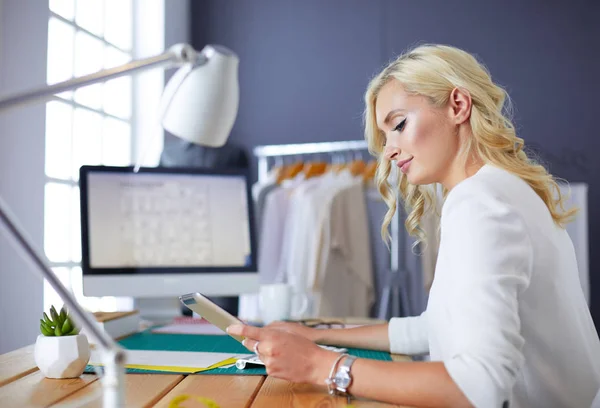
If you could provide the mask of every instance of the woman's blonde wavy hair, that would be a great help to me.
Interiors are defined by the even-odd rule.
[[[464,147],[464,152],[474,154],[485,162],[504,169],[518,176],[528,183],[546,204],[555,223],[563,228],[575,215],[578,209],[565,210],[563,197],[556,181],[543,166],[528,157],[523,149],[525,141],[517,136],[511,120],[511,109],[510,100],[505,90],[493,82],[487,69],[469,53],[454,47],[442,45],[421,45],[399,56],[370,81],[365,96],[365,137],[368,143],[370,153],[379,159],[374,181],[388,208],[381,230],[382,239],[388,243],[390,236],[388,228],[396,209],[397,204],[395,191],[399,191],[407,214],[405,226],[410,235],[417,237],[416,244],[427,239],[419,224],[423,216],[436,208],[437,192],[429,185],[418,186],[409,184],[405,176],[400,175],[394,187],[389,181],[391,163],[383,155],[385,135],[377,126],[375,108],[378,95],[383,86],[393,79],[397,80],[407,93],[426,97],[436,107],[445,106],[453,89],[458,88],[470,93],[472,101],[470,120],[473,136]]]

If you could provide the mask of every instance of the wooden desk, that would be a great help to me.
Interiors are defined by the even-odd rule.
[[[346,407],[346,398],[328,396],[325,386],[302,385],[266,376],[196,375],[142,374],[125,374],[126,407],[168,407],[171,400],[179,395],[188,394],[209,398],[218,403],[221,408],[249,407],[256,408],[287,407]],[[34,361],[33,346],[23,348],[0,356],[0,407],[39,407],[54,406],[101,407],[100,397],[82,406],[83,400],[93,398],[95,394],[101,397],[101,385],[96,375],[84,374],[80,378],[58,380],[45,378],[38,370]],[[397,406],[361,399],[352,401],[353,407],[397,407]],[[186,401],[181,406],[190,407],[202,407],[202,404]],[[397,356],[395,360],[406,359],[402,356]]]

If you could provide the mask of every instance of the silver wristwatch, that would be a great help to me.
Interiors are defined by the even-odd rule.
[[[350,372],[352,364],[358,358],[354,356],[348,355],[339,366],[332,380],[332,382],[338,392],[344,395],[348,395],[348,389],[352,383],[352,377]]]

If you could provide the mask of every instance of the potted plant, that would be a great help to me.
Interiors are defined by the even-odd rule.
[[[90,358],[90,347],[86,336],[79,333],[79,329],[75,325],[63,306],[58,313],[53,305],[49,310],[50,318],[45,311],[40,322],[40,329],[41,333],[37,338],[34,351],[35,362],[44,376],[48,378],[72,378],[79,377],[83,372]]]

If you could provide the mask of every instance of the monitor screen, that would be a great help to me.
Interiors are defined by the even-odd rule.
[[[254,241],[252,202],[249,192],[249,181],[245,171],[237,170],[230,171],[199,169],[143,168],[136,172],[130,167],[82,166],[80,173],[82,237],[82,268],[84,276],[88,275],[163,274],[226,272],[256,272],[256,251]]]

